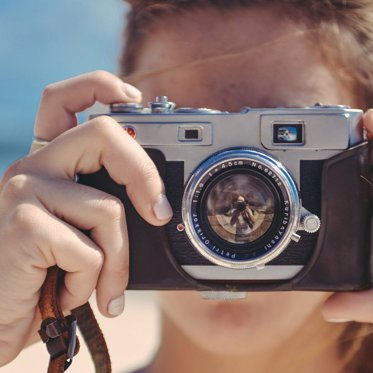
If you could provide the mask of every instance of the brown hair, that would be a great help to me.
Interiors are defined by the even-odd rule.
[[[145,41],[155,22],[163,16],[179,14],[197,9],[210,8],[227,11],[257,5],[280,5],[285,16],[289,17],[296,22],[300,22],[315,30],[316,41],[323,51],[326,58],[330,58],[342,65],[345,77],[355,79],[358,83],[365,97],[363,97],[368,107],[373,105],[373,0],[367,0],[161,0],[126,0],[132,6],[127,18],[127,26],[125,36],[125,47],[120,62],[120,76],[128,77],[136,72],[137,61]],[[347,323],[342,333],[338,333],[338,338],[340,345],[341,365],[347,366],[347,372],[369,373],[373,372],[373,343],[372,328],[371,324]]]
[[[127,18],[127,26],[125,36],[125,47],[120,62],[120,76],[130,76],[136,71],[137,61],[140,54],[139,52],[157,20],[166,15],[178,14],[208,7],[224,11],[231,11],[240,7],[249,7],[257,5],[279,5],[285,17],[289,17],[296,22],[301,22],[314,31],[315,41],[320,47],[326,57],[332,62],[338,61],[345,78],[357,80],[363,99],[366,103],[367,108],[373,106],[373,1],[369,0],[165,0],[161,1],[153,0],[126,0],[132,6]]]

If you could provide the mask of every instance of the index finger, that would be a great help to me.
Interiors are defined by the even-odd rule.
[[[76,113],[80,112],[91,106],[97,101],[106,104],[126,102],[141,102],[142,97],[140,92],[134,87],[124,82],[116,76],[106,71],[97,71],[85,74],[47,86],[43,93],[36,119],[34,131],[34,136],[40,139],[49,141],[71,128],[77,125]]]
[[[107,116],[101,116],[66,132],[39,151],[34,153],[20,162],[18,172],[28,174],[28,163],[32,160],[34,174],[50,175],[54,178],[68,179],[73,180],[77,173],[87,174],[97,172],[103,165],[107,170],[110,176],[116,183],[126,186],[126,192],[138,213],[149,223],[155,225],[163,225],[172,218],[172,210],[165,195],[164,186],[156,167],[143,148],[114,120]],[[4,182],[13,175],[9,174],[4,177]]]

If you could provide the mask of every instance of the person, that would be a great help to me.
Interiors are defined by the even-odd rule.
[[[157,226],[167,224],[172,214],[161,178],[143,149],[110,118],[101,116],[77,126],[76,114],[97,101],[104,103],[151,101],[156,95],[167,95],[180,106],[207,107],[236,112],[243,106],[260,107],[304,107],[319,102],[329,105],[341,104],[364,109],[364,126],[373,131],[372,91],[373,73],[373,3],[365,0],[166,0],[130,0],[132,9],[129,14],[125,49],[122,57],[120,78],[103,71],[90,73],[48,86],[43,93],[35,125],[35,136],[49,144],[10,166],[2,178],[0,201],[0,365],[8,364],[27,344],[33,343],[40,322],[37,309],[39,293],[48,267],[57,264],[67,272],[60,300],[63,309],[69,310],[85,302],[96,288],[98,306],[102,314],[112,317],[122,313],[124,306],[124,293],[128,278],[129,247],[124,208],[115,198],[102,192],[74,183],[74,174],[94,172],[104,165],[115,181],[126,186],[128,194],[137,211],[148,222]],[[159,292],[159,300],[162,311],[162,336],[159,351],[144,372],[207,372],[340,373],[367,373],[373,370],[371,324],[373,320],[373,289],[354,293],[296,292],[252,292],[245,301],[202,301],[196,292]],[[90,239],[81,233],[80,229],[91,230]]]

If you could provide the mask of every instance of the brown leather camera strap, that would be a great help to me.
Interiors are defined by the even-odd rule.
[[[42,318],[42,324],[39,333],[50,355],[50,360],[48,369],[48,373],[62,373],[71,365],[73,358],[79,351],[79,342],[76,335],[76,326],[78,326],[91,354],[95,367],[97,373],[111,373],[111,365],[110,358],[105,340],[91,308],[88,302],[85,304],[71,311],[71,315],[64,316],[59,306],[57,298],[59,284],[63,277],[63,271],[56,266],[48,269],[47,276],[41,290],[41,294],[39,302],[39,306]]]

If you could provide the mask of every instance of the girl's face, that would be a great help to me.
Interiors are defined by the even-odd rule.
[[[357,89],[350,81],[341,79],[338,66],[330,66],[324,59],[317,45],[309,37],[311,32],[303,24],[296,24],[288,19],[275,7],[260,7],[247,10],[233,10],[224,13],[209,9],[194,11],[183,16],[172,16],[161,18],[141,51],[136,73],[145,73],[155,70],[168,70],[163,73],[135,84],[144,92],[144,102],[151,101],[158,95],[166,95],[180,106],[205,107],[238,112],[243,106],[260,107],[305,107],[320,102],[324,104],[343,104],[358,108]],[[255,353],[280,346],[302,329],[310,339],[315,327],[324,325],[319,309],[328,294],[317,292],[287,292],[250,293],[245,301],[203,301],[196,292],[164,292],[159,294],[161,306],[169,319],[197,344],[211,351],[230,354]]]

